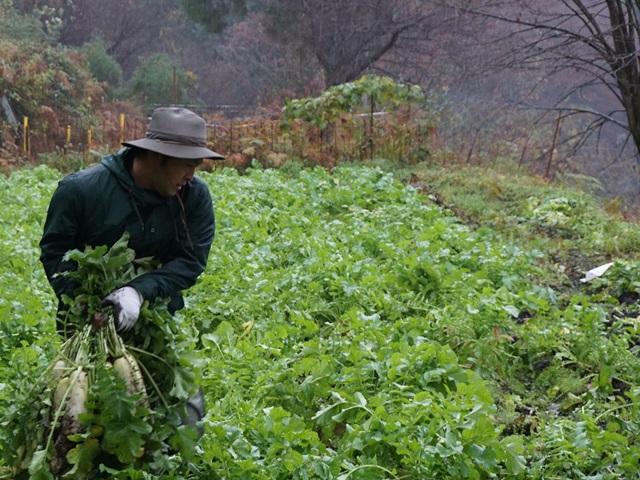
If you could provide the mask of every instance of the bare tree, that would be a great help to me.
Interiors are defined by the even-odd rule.
[[[91,0],[16,0],[16,8],[24,12],[40,12],[44,24],[56,31],[58,41],[65,45],[80,46],[96,37],[102,39],[108,47],[108,51],[122,66],[126,73],[131,73],[137,64],[139,56],[145,56],[162,50],[162,40],[168,36],[167,31],[175,27],[175,17],[177,10],[173,0],[113,0],[96,2]]]
[[[322,87],[318,64],[306,62],[295,49],[282,42],[274,42],[265,30],[263,14],[249,14],[244,21],[228,27],[216,48],[220,58],[212,67],[216,82],[227,82],[228,102],[243,104],[259,103],[263,105],[280,101],[287,97],[293,96],[318,94]]]
[[[395,78],[433,88],[442,87],[452,90],[462,91],[468,95],[473,94],[484,79],[483,66],[491,64],[490,59],[496,56],[496,45],[492,44],[490,49],[484,42],[484,31],[495,30],[495,20],[470,15],[460,9],[452,8],[447,0],[431,2],[429,16],[417,26],[402,33],[393,48],[383,55],[373,68],[378,71]]]
[[[503,66],[546,72],[545,81],[552,77],[564,76],[565,81],[571,81],[570,86],[563,91],[552,107],[566,116],[590,116],[591,120],[580,134],[578,145],[593,134],[599,139],[605,126],[615,125],[627,133],[627,139],[622,146],[632,143],[637,155],[640,150],[640,57],[637,52],[640,36],[640,2],[636,0],[543,0],[535,2],[493,2],[484,8],[470,7],[468,2],[460,7],[465,11],[504,22],[512,27],[511,41],[516,37],[521,41],[518,49],[509,49],[509,54],[503,57]]]
[[[189,15],[213,32],[217,32],[242,19],[249,12],[264,12],[268,20],[269,32],[274,38],[290,47],[306,53],[309,61],[317,62],[323,71],[326,87],[354,80],[368,69],[386,53],[393,49],[404,35],[417,31],[424,27],[432,9],[430,2],[418,0],[256,0],[252,1],[232,0],[214,0],[207,2],[196,0],[182,0],[182,4]],[[220,22],[211,20],[217,13],[220,17]]]
[[[354,80],[388,52],[396,46],[402,37],[426,24],[430,11],[425,2],[400,0],[366,0],[356,1],[334,0],[301,0],[295,3],[296,21],[297,27],[309,49],[314,53],[324,72],[326,85],[330,86]]]

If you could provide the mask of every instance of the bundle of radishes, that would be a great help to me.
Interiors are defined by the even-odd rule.
[[[66,298],[68,338],[60,347],[57,355],[33,385],[34,401],[38,402],[44,428],[36,430],[30,425],[19,426],[20,418],[10,419],[9,426],[24,436],[24,445],[16,455],[15,478],[37,478],[103,478],[106,471],[113,476],[126,475],[127,470],[146,471],[157,475],[167,468],[166,454],[188,456],[197,436],[195,428],[181,425],[181,410],[187,397],[195,392],[198,382],[198,357],[195,347],[196,331],[179,317],[172,317],[166,307],[167,301],[143,305],[140,318],[132,330],[122,337],[116,330],[110,306],[104,309],[100,304],[105,295],[157,266],[151,259],[135,259],[135,252],[127,247],[128,237],[126,233],[110,250],[105,247],[68,252],[66,259],[77,262],[78,269],[68,274],[80,285],[74,299]],[[33,430],[42,432],[36,446],[31,436]]]
[[[113,373],[124,381],[128,394],[135,396],[138,404],[143,403],[148,410],[149,405],[144,380],[139,363],[135,357],[128,349],[115,329],[113,319],[96,314],[94,321],[76,332],[69,340],[62,345],[58,358],[53,365],[51,378],[53,394],[49,436],[47,443],[53,442],[54,449],[50,463],[52,473],[60,473],[68,464],[66,457],[75,444],[70,437],[87,431],[87,425],[82,422],[81,415],[87,414],[87,401],[89,397],[89,388],[94,382],[96,376],[101,370],[96,366],[104,366],[109,376],[109,369],[113,369]],[[93,431],[94,438],[100,438],[104,428]]]

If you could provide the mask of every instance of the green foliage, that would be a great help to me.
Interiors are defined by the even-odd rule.
[[[100,160],[100,155],[92,151],[90,156],[85,152],[65,151],[59,149],[48,153],[38,154],[38,163],[55,169],[65,174],[76,172]]]
[[[173,59],[165,54],[155,54],[137,67],[133,75],[131,86],[131,92],[138,100],[141,105],[163,105],[174,103],[174,71],[176,80],[176,104],[191,104],[195,99],[191,98],[190,93],[193,83],[190,73],[186,71]]]
[[[33,15],[20,15],[16,10],[12,8],[11,0],[4,0],[4,2],[0,2],[0,38],[10,41],[14,41],[47,42],[50,40],[49,34],[45,33],[39,20]]]
[[[283,108],[281,123],[283,128],[290,128],[295,119],[300,119],[322,130],[326,129],[328,125],[334,123],[342,114],[352,112],[363,105],[365,101],[373,108],[396,108],[401,105],[420,102],[424,100],[424,96],[418,86],[397,84],[390,78],[371,75],[366,75],[357,81],[343,84],[332,87],[323,92],[319,97],[311,98],[287,100]]]
[[[518,241],[522,238],[550,256],[557,254],[556,262],[593,262],[578,265],[586,270],[597,266],[596,262],[606,263],[612,255],[628,255],[638,251],[640,244],[640,231],[635,224],[623,221],[606,213],[601,207],[598,198],[574,188],[561,185],[550,184],[542,179],[513,172],[505,173],[498,169],[468,167],[440,168],[424,163],[415,167],[413,171],[419,181],[431,188],[448,205],[469,222],[493,229],[491,233],[505,239]]]
[[[91,74],[96,81],[105,82],[111,87],[117,87],[121,82],[123,73],[122,68],[115,58],[108,54],[106,45],[100,40],[96,39],[84,45],[81,51],[86,56]]]
[[[102,87],[91,79],[89,73],[85,68],[78,53],[71,50],[61,49],[24,40],[9,40],[0,38],[1,65],[0,90],[6,94],[18,118],[25,116],[30,118],[30,127],[32,131],[43,133],[54,127],[60,117],[77,120],[87,120],[91,118],[90,99],[102,97]]]
[[[187,354],[179,358],[180,365],[196,363],[208,404],[205,434],[196,447],[190,432],[158,429],[148,434],[116,381],[103,383],[87,419],[108,429],[97,413],[102,400],[122,414],[108,443],[110,450],[127,462],[145,435],[183,450],[182,455],[156,455],[138,472],[103,463],[102,474],[114,478],[151,478],[152,472],[162,472],[163,478],[342,479],[407,478],[604,478],[635,478],[640,473],[638,351],[640,332],[637,307],[614,296],[638,292],[637,265],[632,258],[618,260],[603,279],[585,286],[558,271],[557,255],[590,245],[609,224],[624,243],[637,234],[637,225],[616,226],[578,194],[522,180],[517,186],[475,170],[449,172],[461,199],[481,199],[482,204],[457,202],[459,216],[380,169],[342,166],[329,172],[293,164],[284,172],[255,167],[240,175],[232,169],[201,175],[210,187],[216,208],[217,234],[207,269],[185,299],[189,308],[172,328],[177,337],[152,335],[149,350],[168,352],[185,342]],[[46,368],[53,353],[51,343],[54,304],[36,260],[38,236],[47,199],[59,176],[43,167],[5,179],[0,192],[1,249],[0,274],[5,294],[0,306],[6,338],[0,349],[0,407],[0,419],[13,415],[10,402],[21,402],[34,374]],[[89,437],[80,439],[73,457],[78,473],[98,456]],[[0,473],[14,453],[11,430],[0,429]],[[38,409],[22,409],[26,423],[38,418]],[[442,171],[432,185],[445,185]],[[460,222],[461,218],[472,220],[473,229]],[[30,195],[14,195],[26,187]],[[32,292],[23,294],[25,282]]]
[[[229,25],[239,21],[247,14],[248,9],[247,0],[215,0],[207,2],[203,2],[199,0],[180,0],[180,4],[190,18],[204,26],[207,31],[211,33],[220,33]]]
[[[635,303],[636,299],[640,298],[640,266],[637,260],[633,261],[617,260],[606,273],[606,275],[593,280],[591,284],[593,290],[600,291],[602,295],[606,295],[624,303]]]

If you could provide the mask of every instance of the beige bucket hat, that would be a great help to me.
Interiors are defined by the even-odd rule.
[[[211,150],[206,147],[207,138],[206,125],[204,119],[188,109],[179,107],[163,107],[154,110],[144,138],[136,140],[123,142],[122,145],[129,147],[136,147],[180,159],[224,159],[225,157]]]

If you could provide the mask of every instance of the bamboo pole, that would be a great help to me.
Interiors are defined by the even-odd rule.
[[[123,141],[124,143],[124,137],[125,121],[125,117],[123,113],[121,113],[120,116],[120,145]]]
[[[23,117],[23,151],[28,152],[28,136],[29,124],[28,117],[24,116],[26,117]]]

